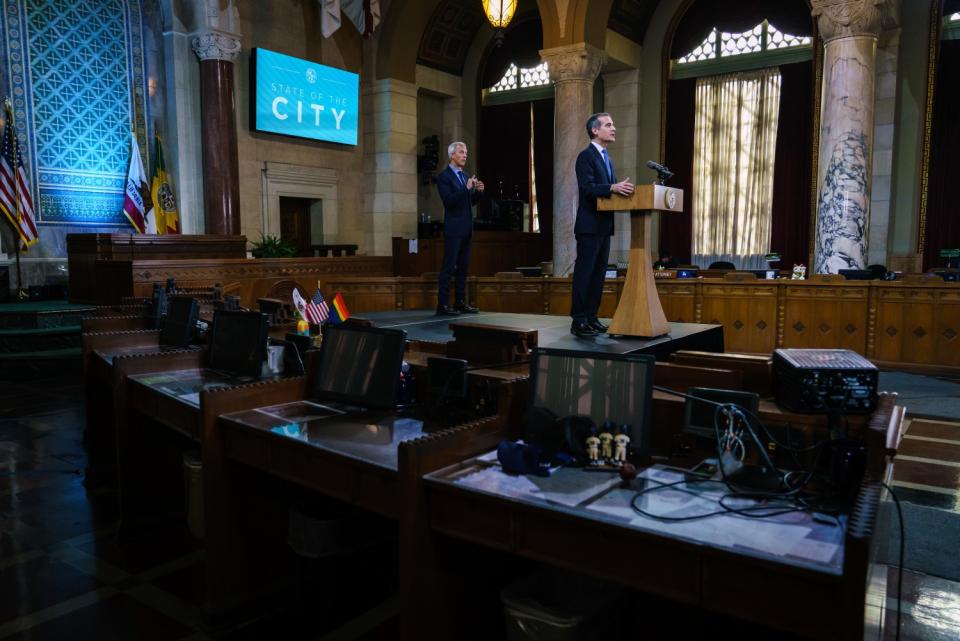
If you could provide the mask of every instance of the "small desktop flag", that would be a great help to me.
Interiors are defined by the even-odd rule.
[[[132,134],[131,158],[126,182],[123,212],[138,233],[146,233],[146,213],[143,194],[147,185],[145,172],[136,137]]]
[[[329,306],[323,297],[318,287],[311,300],[306,302],[304,311],[306,320],[312,324],[320,325],[330,317],[330,311]]]
[[[292,291],[292,302],[299,318],[305,321],[307,320],[306,313],[306,303],[298,289],[294,288]]]
[[[340,292],[337,292],[333,298],[332,311],[330,318],[331,322],[338,324],[343,322],[349,318],[350,314],[346,306],[343,298]]]
[[[38,241],[38,236],[28,178],[19,149],[14,129],[14,117],[11,104],[8,100],[5,105],[6,119],[2,141],[2,154],[0,154],[0,208],[18,233],[21,241],[23,251]]]

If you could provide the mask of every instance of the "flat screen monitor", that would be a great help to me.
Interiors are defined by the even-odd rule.
[[[651,355],[633,354],[599,354],[549,348],[536,348],[532,356],[531,371],[533,396],[532,403],[535,407],[546,408],[558,417],[586,415],[598,426],[605,421],[611,421],[617,425],[630,424],[631,447],[636,450],[646,451],[651,409],[655,358]]]
[[[404,330],[344,325],[332,325],[325,330],[320,352],[318,365],[309,385],[310,395],[315,400],[337,402],[352,406],[376,409],[387,409],[395,407],[406,338]]]
[[[251,129],[258,131],[356,146],[358,137],[359,93],[359,74],[259,48],[254,48],[251,55]]]
[[[759,403],[759,395],[755,393],[733,390],[697,387],[693,387],[688,390],[689,395],[708,400],[713,403],[700,402],[692,399],[686,399],[683,431],[704,438],[715,440],[717,436],[716,420],[717,416],[717,407],[714,403],[731,403],[757,414]]]
[[[438,357],[428,357],[426,370],[428,391],[434,399],[464,398],[467,396],[467,383],[468,361],[461,359]]]
[[[197,300],[191,297],[179,296],[173,296],[168,299],[168,310],[160,334],[159,340],[161,345],[168,346],[183,347],[189,345],[192,341],[196,327],[199,310],[199,305]]]
[[[842,276],[847,280],[870,280],[874,279],[874,272],[870,270],[841,269],[837,272]]]
[[[213,323],[209,339],[209,368],[222,370],[237,376],[260,377],[262,365],[265,359],[268,328],[268,318],[259,312],[245,311],[217,310],[214,315]]]
[[[676,278],[698,278],[698,271],[694,269],[678,269],[676,272]]]
[[[151,301],[151,327],[154,329],[160,329],[162,325],[162,320],[167,313],[168,307],[168,300],[167,295],[162,286],[154,283]]]

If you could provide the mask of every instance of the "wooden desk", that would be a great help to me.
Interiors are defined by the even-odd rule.
[[[130,357],[152,357],[150,366],[158,371],[168,368],[185,367],[184,357],[187,363],[194,363],[197,356],[182,356],[194,350],[161,351],[159,344],[159,332],[154,330],[120,331],[100,333],[86,333],[82,335],[82,358],[84,373],[86,426],[85,431],[85,442],[88,453],[88,462],[84,483],[87,488],[116,485],[116,468],[117,464],[115,406],[116,399],[124,397],[122,392],[129,369],[143,360],[132,361]],[[115,363],[120,363],[119,374]]]
[[[844,527],[816,522],[810,513],[794,513],[760,520],[724,514],[686,523],[668,523],[637,513],[631,504],[643,481],[622,489],[615,474],[561,467],[549,478],[505,474],[498,465],[495,451],[469,458],[426,475],[422,483],[430,530],[438,534],[567,569],[596,576],[700,608],[816,639],[863,639],[868,566],[880,494],[879,481],[889,472],[891,448],[902,428],[903,412],[893,406],[894,396],[884,397],[866,427],[867,465],[861,488]],[[428,535],[416,549],[416,562],[422,574],[418,618],[426,627],[418,631],[418,639],[451,639],[468,623],[448,617],[459,608],[449,595],[462,591],[464,569],[444,566],[440,539]],[[716,496],[705,494],[694,500],[687,494],[674,492],[669,496],[652,494],[641,499],[643,509],[660,515],[688,509],[701,513],[716,508]],[[656,465],[642,474],[660,485],[683,477]]]
[[[415,526],[407,521],[423,511],[418,484],[422,474],[433,469],[429,458],[416,456],[422,442],[451,451],[455,457],[488,447],[502,438],[503,420],[493,416],[458,427],[432,430],[420,420],[390,412],[371,412],[354,415],[338,414],[319,404],[299,401],[220,416],[223,461],[219,486],[224,494],[215,499],[205,490],[205,495],[223,508],[218,529],[207,529],[208,602],[216,613],[226,613],[274,590],[290,580],[288,564],[282,557],[285,549],[286,515],[277,513],[277,505],[284,506],[281,496],[264,494],[262,477],[251,475],[250,470],[262,472],[400,522],[401,540],[406,540],[405,528]],[[415,580],[404,574],[417,571],[401,555],[401,587]],[[250,487],[255,493],[239,494]]]

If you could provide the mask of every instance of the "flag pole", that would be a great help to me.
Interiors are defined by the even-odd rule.
[[[21,220],[20,199],[19,170],[19,146],[16,139],[16,131],[13,120],[12,104],[9,97],[5,97],[4,103],[7,119],[7,127],[11,127],[11,138],[14,143],[14,149],[17,155],[11,168],[13,174],[15,210],[16,219],[18,226]],[[22,285],[22,278],[20,254],[21,241],[20,228],[14,227],[14,232],[16,263],[17,281],[17,292],[16,296],[18,300],[25,300],[28,296]]]

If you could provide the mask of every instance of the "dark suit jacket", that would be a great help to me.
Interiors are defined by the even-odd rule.
[[[439,194],[444,206],[444,236],[467,237],[472,235],[473,224],[472,213],[472,206],[480,200],[482,194],[475,190],[471,191],[466,189],[449,165],[437,176],[437,186]]]
[[[612,182],[608,177],[606,167],[601,154],[591,142],[577,157],[575,167],[579,191],[579,201],[574,231],[578,234],[614,235],[614,220],[612,212],[597,213],[597,198],[609,198],[611,194],[611,184],[617,182],[615,175]]]

